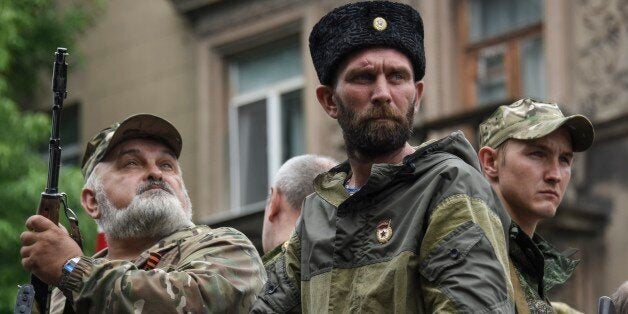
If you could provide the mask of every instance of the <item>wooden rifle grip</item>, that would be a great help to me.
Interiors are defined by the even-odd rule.
[[[57,194],[50,194],[42,193],[39,206],[37,212],[38,215],[42,215],[50,220],[57,226],[59,222],[59,214],[61,199],[61,195]]]
[[[41,195],[39,206],[36,213],[45,217],[52,221],[57,226],[59,222],[59,214],[61,199],[61,194],[49,194],[44,192]],[[31,283],[33,286],[35,293],[35,300],[40,313],[48,313],[50,304],[50,297],[51,287],[32,274],[31,275]]]

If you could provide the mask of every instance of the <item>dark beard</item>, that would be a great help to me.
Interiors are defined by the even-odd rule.
[[[349,108],[336,97],[336,101],[338,104],[338,121],[341,127],[348,154],[349,157],[358,158],[358,157],[370,159],[390,153],[404,146],[409,139],[412,133],[412,126],[414,114],[414,105],[409,107],[405,117],[396,115],[392,111],[388,105],[382,106],[375,106],[358,119],[355,112]],[[386,120],[375,120],[379,118],[386,118]]]

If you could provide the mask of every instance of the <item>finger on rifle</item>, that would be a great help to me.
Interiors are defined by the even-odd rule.
[[[20,255],[22,258],[23,259],[30,257],[31,253],[32,246],[25,246],[20,249]]]
[[[26,222],[26,226],[28,230],[36,232],[42,232],[50,229],[56,225],[51,221],[45,217],[40,215],[34,215],[30,217],[29,217]]]
[[[20,235],[20,239],[22,246],[29,246],[35,243],[37,239],[36,237],[36,233],[31,231],[25,231]]]
[[[28,257],[25,257],[21,259],[21,263],[24,269],[30,272],[32,270],[33,264],[32,260]]]

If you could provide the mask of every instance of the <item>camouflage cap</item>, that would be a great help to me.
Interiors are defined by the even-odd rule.
[[[480,147],[486,146],[496,148],[508,139],[512,138],[516,139],[525,140],[536,139],[545,136],[562,127],[566,127],[571,136],[572,142],[572,149],[576,152],[584,151],[590,147],[594,138],[594,130],[591,122],[585,117],[581,115],[564,116],[556,103],[543,103],[528,99],[521,99],[510,105],[504,105],[499,107],[490,117],[480,124],[479,130],[480,136]]]
[[[159,117],[149,114],[138,114],[129,117],[120,123],[117,122],[109,127],[102,130],[91,139],[87,144],[81,165],[81,169],[85,178],[88,178],[94,168],[106,155],[110,151],[118,144],[126,140],[136,138],[147,138],[160,140],[170,148],[179,158],[182,147],[182,139],[177,129],[169,122]]]

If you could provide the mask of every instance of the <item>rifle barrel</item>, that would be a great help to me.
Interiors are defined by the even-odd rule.
[[[67,83],[67,68],[66,57],[68,54],[66,48],[57,48],[53,70],[52,83],[53,98],[51,136],[49,143],[49,152],[48,177],[46,189],[46,193],[50,194],[54,194],[58,192],[58,184],[61,159],[60,127],[61,109],[62,109],[64,100],[67,95],[66,87]]]

